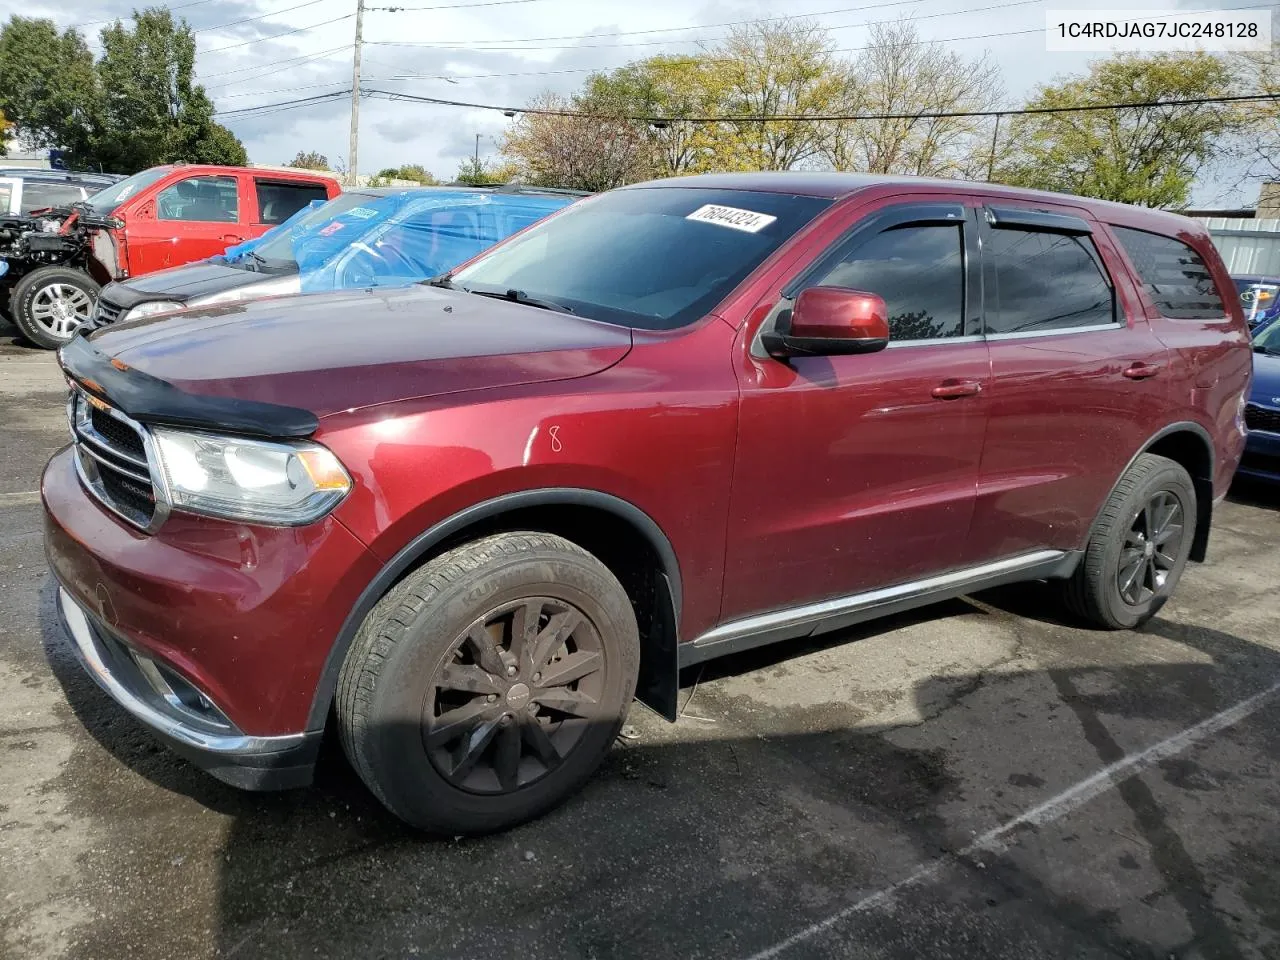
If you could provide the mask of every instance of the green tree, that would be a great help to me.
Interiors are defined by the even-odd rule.
[[[518,176],[519,172],[514,165],[508,164],[495,165],[486,160],[478,161],[472,157],[460,161],[454,182],[471,186],[487,186],[507,183]]]
[[[403,164],[398,167],[390,167],[380,170],[375,178],[381,181],[402,180],[412,181],[425,186],[439,185],[440,181],[420,164]]]
[[[56,147],[67,150],[75,163],[90,165],[100,97],[92,55],[81,36],[71,28],[59,35],[53,21],[13,16],[0,30],[0,106],[18,138],[32,148]]]
[[[97,66],[102,97],[102,129],[96,152],[106,167],[127,172],[166,162],[183,161],[241,165],[247,160],[243,146],[231,132],[213,120],[213,106],[202,86],[194,83],[195,40],[185,20],[175,22],[168,9],[156,7],[135,13],[132,31],[118,21],[100,31],[104,53]]]
[[[1184,207],[1196,174],[1219,155],[1241,122],[1240,113],[1225,104],[1209,103],[1181,106],[1150,106],[1113,110],[1030,115],[1017,118],[1013,131],[1014,155],[998,166],[997,180],[1151,207]],[[1215,97],[1231,93],[1233,77],[1228,61],[1203,52],[1147,55],[1123,54],[1093,62],[1087,74],[1042,87],[1027,107],[1073,107],[1111,103],[1140,103]]]
[[[12,125],[7,119],[2,109],[0,109],[0,156],[5,156],[7,152],[7,142],[12,130]]]
[[[305,151],[299,150],[295,157],[285,165],[290,167],[315,171],[326,171],[330,170],[328,158],[317,151]]]

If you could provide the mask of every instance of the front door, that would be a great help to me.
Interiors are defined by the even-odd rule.
[[[816,285],[840,286],[879,294],[887,302],[891,345],[875,354],[772,359],[753,348],[740,369],[741,409],[738,451],[733,478],[722,620],[906,582],[957,566],[970,522],[986,422],[987,348],[975,330],[976,239],[960,202],[952,195],[943,202],[888,204],[860,214],[845,237],[788,285],[772,315],[786,309],[801,289]]]
[[[989,422],[967,562],[979,562],[1047,548],[1070,550],[1082,546],[1095,517],[1124,467],[1148,439],[1149,424],[1160,421],[1167,403],[1167,351],[1153,332],[1106,230],[1080,208],[993,200],[982,219],[985,292],[985,331],[991,355],[992,377],[988,399]]]
[[[128,218],[127,236],[130,275],[140,275],[214,256],[249,236],[247,225],[241,222],[241,213],[246,208],[239,177],[233,175],[199,175],[180,179],[162,188],[153,199],[141,207],[137,215]]]

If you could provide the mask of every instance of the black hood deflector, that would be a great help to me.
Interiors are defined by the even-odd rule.
[[[133,368],[96,350],[84,336],[77,336],[59,351],[59,361],[65,373],[89,392],[108,402],[132,418],[142,423],[167,425],[263,437],[286,438],[308,437],[318,429],[318,419],[312,412],[298,408],[259,401],[190,394],[163,380]]]

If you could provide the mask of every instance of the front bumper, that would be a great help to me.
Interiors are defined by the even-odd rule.
[[[68,447],[51,458],[42,480],[46,555],[60,587],[58,604],[64,624],[89,672],[112,697],[178,751],[226,782],[255,789],[306,784],[321,732],[309,719],[328,705],[316,703],[320,678],[340,627],[381,564],[333,517],[302,528],[264,528],[174,513],[154,535],[145,534],[107,512],[79,483]]]
[[[267,790],[305,786],[310,784],[321,737],[319,732],[266,737],[245,735],[213,710],[201,717],[184,704],[183,690],[171,674],[167,679],[152,659],[132,649],[83,608],[60,585],[56,602],[60,620],[83,666],[104,691],[175,751],[217,778],[242,789]]]
[[[1236,475],[1272,482],[1280,483],[1280,434],[1265,431],[1253,430],[1248,435],[1244,452]]]

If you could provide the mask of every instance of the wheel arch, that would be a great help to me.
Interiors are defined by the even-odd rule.
[[[1192,561],[1201,562],[1205,561],[1212,517],[1214,493],[1213,485],[1214,448],[1210,433],[1201,425],[1192,421],[1183,421],[1168,425],[1153,435],[1133,457],[1116,480],[1117,485],[1139,455],[1147,453],[1165,457],[1183,466],[1191,477],[1196,493],[1197,505],[1196,532],[1189,557]]]
[[[435,556],[471,540],[505,530],[531,530],[563,536],[597,556],[620,580],[636,611],[643,646],[636,697],[669,719],[674,719],[678,674],[676,647],[683,588],[677,556],[664,531],[647,513],[628,501],[601,491],[579,488],[547,488],[509,493],[475,504],[436,523],[402,547],[364,588],[330,647],[312,701],[307,728],[310,732],[323,729],[329,714],[342,664],[362,622],[380,599],[407,574]]]

